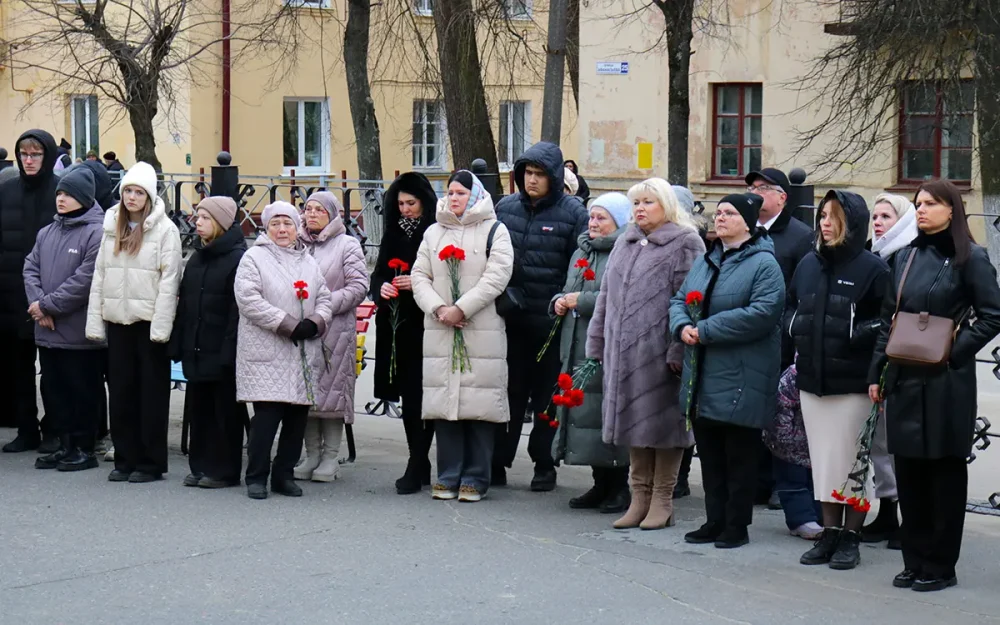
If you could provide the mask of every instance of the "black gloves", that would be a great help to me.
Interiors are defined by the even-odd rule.
[[[311,339],[317,336],[318,332],[318,325],[309,319],[302,319],[297,325],[290,335],[290,339],[295,343],[300,340],[304,340]]]

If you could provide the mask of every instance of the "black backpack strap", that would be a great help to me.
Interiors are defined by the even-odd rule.
[[[489,232],[486,245],[486,251],[485,253],[487,260],[490,256],[491,250],[493,243],[495,233],[498,228],[500,224],[500,220],[496,220],[492,226]]]

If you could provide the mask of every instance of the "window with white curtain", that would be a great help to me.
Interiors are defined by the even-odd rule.
[[[329,168],[330,138],[330,122],[328,101],[321,98],[286,98],[283,104],[283,164],[287,174],[292,168],[298,173],[326,173]]]
[[[96,95],[80,95],[71,97],[72,159],[80,158],[84,159],[90,150],[99,153],[99,122],[98,99]]]

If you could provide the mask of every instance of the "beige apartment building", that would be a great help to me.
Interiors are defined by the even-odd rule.
[[[230,151],[243,176],[317,175],[347,173],[348,178],[357,179],[357,162],[342,51],[347,0],[296,0],[301,35],[293,71],[274,76],[274,56],[264,53],[246,59],[231,72],[230,125]],[[419,170],[434,174],[452,170],[448,136],[447,117],[436,85],[428,82],[413,60],[421,57],[414,38],[378,31],[380,17],[374,9],[370,61],[372,90],[380,129],[383,177],[391,178],[395,171]],[[83,157],[87,151],[115,151],[126,167],[133,163],[135,144],[131,128],[117,104],[97,92],[56,90],[49,95],[42,94],[51,76],[19,68],[16,63],[0,64],[0,145],[12,153],[15,140],[22,130],[38,126],[73,144],[73,157]],[[484,62],[484,78],[502,169],[508,169],[521,152],[540,136],[543,89],[545,25],[549,16],[547,0],[501,0],[517,32],[534,53],[533,59],[506,58],[502,50],[488,49]],[[171,108],[163,105],[156,119],[157,153],[165,172],[194,174],[212,165],[223,146],[222,67],[214,54],[199,60],[200,79],[193,83],[174,82],[181,85],[170,94]],[[576,109],[567,80],[563,122],[563,149],[573,157],[577,138]],[[19,15],[25,8],[16,1],[0,3],[0,39],[21,36]],[[427,34],[433,33],[432,0],[412,0],[413,22]]]
[[[730,0],[730,27],[720,38],[695,37],[690,72],[691,115],[688,160],[690,184],[697,198],[715,200],[744,186],[744,174],[760,166],[803,167],[808,173],[823,151],[823,139],[813,143],[806,154],[794,156],[796,131],[816,122],[816,111],[800,110],[811,94],[799,92],[794,84],[817,53],[837,39],[823,30],[825,25],[840,21],[835,4],[798,0]],[[581,3],[581,110],[579,116],[580,168],[593,189],[625,189],[632,181],[667,173],[667,53],[655,46],[663,31],[663,17],[655,7],[635,11],[647,3],[639,0],[593,0]],[[820,178],[809,176],[819,198],[832,186],[857,191],[870,201],[886,189],[910,196],[921,179],[930,176],[948,177],[967,188],[968,212],[982,212],[978,163],[973,151],[973,107],[970,93],[963,108],[951,111],[940,99],[927,101],[904,88],[898,95],[900,116],[896,143],[865,168],[842,167]],[[941,133],[941,115],[948,114],[952,133]],[[976,219],[973,226],[982,242],[982,219]],[[909,116],[909,128],[903,122],[903,111]]]

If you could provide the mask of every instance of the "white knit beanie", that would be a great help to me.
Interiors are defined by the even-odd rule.
[[[579,189],[579,184],[577,176],[568,168],[564,168],[564,185],[569,191],[570,195],[576,195]]]
[[[262,226],[266,229],[271,219],[278,216],[286,216],[292,219],[297,231],[301,225],[301,218],[298,210],[292,204],[282,201],[277,201],[272,204],[267,205],[264,209],[262,219]]]
[[[122,191],[128,186],[137,186],[145,190],[149,196],[151,202],[155,202],[157,195],[157,176],[153,167],[147,163],[140,161],[131,167],[122,178],[120,188]]]

